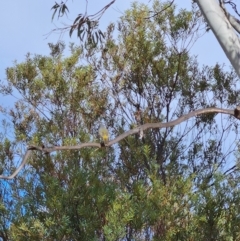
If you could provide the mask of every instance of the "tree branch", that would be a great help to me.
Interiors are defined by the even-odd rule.
[[[169,5],[164,8],[160,11],[155,13],[151,16],[144,19],[149,19],[154,17],[158,15],[170,7],[171,7],[174,2],[174,0],[172,0],[169,4]]]
[[[239,20],[228,12],[225,7],[224,4],[225,3],[221,0],[219,0],[220,7],[222,8],[225,14],[225,15],[234,29],[239,33],[240,33],[240,20]]]
[[[202,114],[215,113],[219,113],[231,115],[235,117],[240,120],[240,106],[238,106],[233,110],[231,110],[219,108],[214,108],[216,107],[201,109],[197,110],[181,116],[181,117],[173,121],[168,122],[164,123],[149,123],[139,126],[124,133],[120,135],[112,141],[108,142],[105,146],[110,146],[120,141],[128,136],[138,133],[140,130],[143,131],[149,129],[160,128],[158,129],[171,127],[179,124],[191,118],[192,117],[197,116]],[[32,151],[36,150],[40,151],[44,153],[49,153],[57,151],[70,150],[80,150],[81,148],[88,147],[94,147],[101,148],[101,144],[99,143],[84,143],[79,145],[73,146],[60,146],[46,147],[48,148],[31,145],[29,146],[25,155],[22,162],[19,167],[15,170],[13,174],[9,176],[0,175],[0,179],[4,179],[9,180],[13,179],[20,171],[24,166],[26,163],[32,152]]]

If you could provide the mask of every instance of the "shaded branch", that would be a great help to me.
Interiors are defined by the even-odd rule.
[[[240,20],[235,17],[229,13],[226,9],[224,5],[224,3],[229,3],[230,5],[230,1],[227,2],[222,0],[219,0],[219,4],[220,6],[223,10],[225,15],[234,29],[239,33],[240,33]],[[235,5],[235,9],[234,9],[237,14],[239,15],[236,9],[236,7]]]
[[[237,9],[237,5],[231,1],[224,1],[226,0],[222,1],[225,3],[223,4],[227,4],[231,5],[232,8],[239,17],[240,17],[240,15]]]
[[[233,110],[231,110],[219,108],[214,108],[216,107],[201,109],[197,110],[181,116],[181,117],[173,121],[168,122],[164,123],[149,123],[139,126],[124,133],[118,136],[118,137],[111,141],[105,144],[105,146],[110,146],[116,143],[129,136],[140,132],[149,129],[160,128],[158,129],[171,127],[179,124],[191,118],[192,117],[197,116],[202,114],[215,113],[219,113],[231,115],[235,117],[240,120],[240,106],[238,106]],[[0,175],[0,179],[4,179],[9,180],[13,179],[20,171],[23,168],[31,154],[34,150],[40,151],[44,153],[49,153],[57,151],[70,150],[80,150],[81,148],[88,147],[94,147],[101,148],[101,144],[99,143],[84,143],[79,145],[73,146],[64,146],[42,147],[31,145],[29,146],[21,164],[20,165],[14,172],[12,175],[8,176]]]

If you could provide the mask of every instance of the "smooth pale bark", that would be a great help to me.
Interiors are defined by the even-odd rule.
[[[214,34],[231,63],[239,77],[240,77],[240,42],[238,37],[236,33],[228,20],[225,15],[223,11],[220,7],[216,0],[195,0]]]

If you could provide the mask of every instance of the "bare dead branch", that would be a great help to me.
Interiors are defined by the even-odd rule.
[[[240,33],[240,20],[235,17],[229,13],[226,9],[224,5],[224,3],[229,3],[230,1],[227,2],[222,0],[219,0],[219,4],[221,8],[222,8],[225,15],[234,29],[239,33]],[[236,5],[235,8],[235,12],[239,15],[236,9]]]
[[[15,170],[13,174],[9,176],[6,176],[0,175],[0,179],[5,179],[10,180],[14,178],[20,171],[24,166],[26,163],[31,154],[32,151],[31,150],[27,150],[27,151],[24,157],[22,162],[19,167]]]
[[[171,7],[171,6],[174,2],[174,0],[172,0],[169,5],[165,7],[165,8],[158,12],[157,12],[151,16],[144,19],[149,19],[154,17],[158,15],[170,7]]]
[[[112,141],[108,142],[105,146],[110,146],[120,141],[128,136],[135,134],[148,129],[160,128],[168,128],[179,124],[191,118],[192,117],[197,116],[203,114],[214,113],[218,114],[219,113],[231,115],[235,117],[240,120],[240,106],[238,106],[233,110],[231,110],[219,108],[214,108],[216,107],[201,109],[197,110],[181,116],[181,117],[173,121],[168,122],[164,123],[149,123],[139,126],[124,133],[120,135]],[[14,172],[14,173],[9,176],[0,175],[0,179],[4,179],[9,180],[13,179],[20,171],[23,168],[31,154],[34,150],[40,151],[44,153],[49,153],[58,151],[69,150],[80,150],[81,148],[88,147],[94,147],[101,148],[101,144],[99,143],[84,143],[79,145],[73,146],[59,146],[47,147],[45,148],[37,146],[31,145],[29,146],[21,164],[20,165]]]
[[[231,1],[224,1],[223,0],[224,4],[228,4],[231,5],[232,8],[239,17],[240,17],[240,14],[237,9],[237,5]]]

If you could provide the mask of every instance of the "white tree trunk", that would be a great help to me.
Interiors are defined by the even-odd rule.
[[[231,63],[239,77],[240,77],[240,42],[238,37],[224,13],[220,6],[219,5],[216,0],[196,0],[197,3],[201,11],[209,25],[214,34]]]

